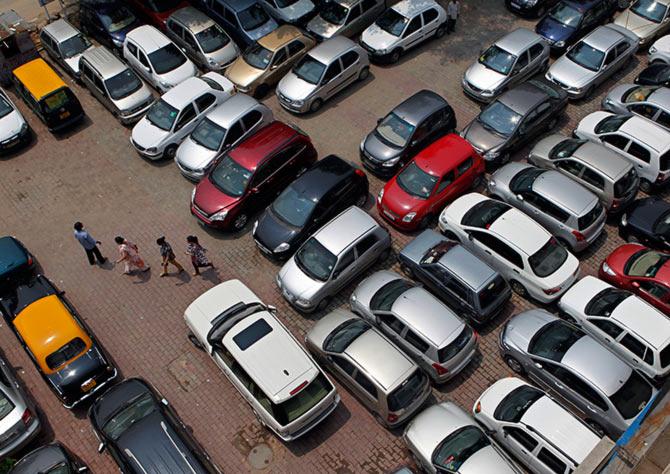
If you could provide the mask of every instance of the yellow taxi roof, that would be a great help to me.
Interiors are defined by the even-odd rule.
[[[63,81],[56,73],[42,58],[38,58],[27,63],[13,70],[13,73],[38,101],[45,96],[63,87],[67,87]]]
[[[77,337],[81,338],[86,345],[86,349],[91,348],[92,342],[88,335],[61,301],[57,295],[49,295],[34,302],[21,311],[12,322],[31,352],[35,356],[42,371],[48,374],[55,372],[47,366],[45,361],[46,357]]]

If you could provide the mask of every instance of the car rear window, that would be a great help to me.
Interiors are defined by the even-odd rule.
[[[589,212],[582,216],[578,218],[578,226],[579,230],[584,230],[591,226],[601,215],[603,212],[603,208],[600,203],[596,203],[596,204]]]
[[[437,467],[442,469],[447,472],[457,473],[466,461],[476,453],[491,444],[489,440],[483,432],[477,426],[468,425],[457,430],[445,438],[436,449],[433,455],[432,461]]]
[[[626,195],[631,189],[634,185],[637,179],[637,173],[634,168],[631,168],[625,175],[614,184],[614,198],[620,198]]]
[[[263,319],[260,319],[250,325],[232,338],[238,347],[243,351],[245,350],[261,339],[272,331],[272,327]]]
[[[542,391],[529,385],[522,385],[511,392],[506,396],[502,400],[495,409],[494,414],[495,419],[509,422],[518,423],[529,408],[540,398],[545,395]]]
[[[659,159],[660,160],[659,167],[661,171],[667,171],[670,167],[670,152],[665,152],[667,153],[662,154]]]
[[[618,305],[626,299],[631,296],[631,293],[617,288],[608,288],[601,291],[586,304],[585,313],[590,316],[609,317],[614,311]]]
[[[660,363],[663,368],[669,367],[667,366],[670,365],[670,343],[669,345],[664,348],[664,349],[660,351]]]
[[[56,111],[67,105],[71,100],[71,92],[67,89],[63,88],[43,98],[40,102],[42,106],[43,111],[48,114]]]
[[[417,370],[396,389],[388,397],[388,408],[390,412],[395,412],[407,407],[412,403],[423,389],[426,380],[426,376],[422,371]]]
[[[528,259],[530,265],[534,273],[539,277],[544,278],[556,272],[563,264],[567,260],[568,254],[567,250],[561,245],[552,236],[544,246]]]
[[[320,402],[333,390],[333,386],[320,371],[316,378],[296,394],[287,400],[273,407],[273,412],[277,421],[281,424],[285,425],[294,421],[309,411]]]
[[[372,297],[370,303],[370,309],[374,311],[390,311],[394,302],[404,293],[415,286],[412,283],[406,280],[399,278],[388,283],[381,287]]]
[[[444,363],[449,360],[456,356],[467,344],[471,339],[473,334],[473,330],[468,326],[466,325],[462,331],[453,342],[442,348],[438,350],[438,357],[440,363]]]
[[[0,390],[0,420],[4,419],[8,414],[12,412],[15,406],[2,390]]]
[[[84,350],[86,349],[86,344],[80,337],[76,337],[51,354],[47,356],[45,360],[47,367],[52,370],[56,370],[64,364],[78,355]]]
[[[484,289],[480,291],[479,296],[480,309],[485,309],[489,306],[494,303],[504,290],[505,286],[505,280],[500,276],[496,276]]]
[[[577,329],[561,320],[556,320],[541,328],[533,337],[530,341],[528,351],[532,354],[554,361],[560,361],[568,350],[579,340],[585,336],[583,332]]]
[[[498,201],[490,199],[475,204],[463,217],[461,223],[463,225],[488,229],[496,220],[511,208],[508,204]]]
[[[637,416],[650,400],[652,393],[652,386],[646,381],[637,372],[633,371],[627,381],[622,385],[620,389],[613,394],[610,399],[617,410],[621,414],[623,418],[627,420]]]

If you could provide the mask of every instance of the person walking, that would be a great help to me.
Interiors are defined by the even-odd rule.
[[[129,275],[135,270],[140,270],[144,272],[148,271],[150,268],[139,255],[139,251],[137,245],[120,236],[118,236],[114,239],[118,246],[120,257],[116,262],[117,264],[123,262],[125,266],[124,270],[124,274]]]
[[[156,243],[160,246],[160,253],[162,261],[161,264],[163,270],[159,276],[164,277],[168,275],[168,264],[171,264],[176,267],[179,274],[185,270],[180,263],[176,261],[176,257],[170,244],[166,240],[164,236],[162,236],[157,239]]]
[[[193,276],[201,275],[200,274],[199,268],[208,267],[214,268],[214,266],[205,255],[206,249],[200,245],[196,236],[192,235],[187,236],[187,249],[185,253],[191,257],[191,261],[194,268]]]
[[[450,34],[455,31],[456,20],[458,19],[460,12],[460,2],[457,0],[450,0],[447,4],[447,33]]]
[[[107,260],[107,258],[103,256],[97,246],[102,244],[101,242],[94,239],[84,228],[83,224],[80,222],[74,222],[74,235],[77,240],[84,249],[85,251],[90,265],[94,265],[97,259],[98,264],[104,264]]]

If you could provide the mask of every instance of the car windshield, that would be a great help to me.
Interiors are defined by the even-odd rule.
[[[60,51],[64,58],[71,58],[77,55],[82,53],[91,46],[90,41],[83,35],[80,34],[69,38],[60,44]]]
[[[541,176],[546,170],[530,167],[520,171],[511,179],[509,184],[510,190],[516,194],[526,193],[532,191],[533,185],[537,178]]]
[[[147,120],[155,126],[163,130],[170,131],[178,115],[178,110],[161,99],[160,99],[151,106],[146,115]]]
[[[529,353],[551,360],[559,362],[570,348],[586,334],[570,325],[562,320],[557,319],[543,326],[532,338],[529,344],[528,349]]]
[[[314,59],[308,54],[301,59],[292,71],[297,77],[311,84],[318,84],[325,69],[326,69],[326,65]]]
[[[487,50],[482,53],[478,59],[479,63],[492,70],[504,75],[508,75],[515,63],[518,56],[516,56],[495,45],[491,45]]]
[[[399,173],[396,178],[396,182],[402,190],[411,195],[423,199],[427,199],[431,194],[437,182],[438,178],[429,174],[424,171],[413,161]]]
[[[511,208],[508,204],[492,199],[486,199],[476,204],[469,210],[465,213],[461,221],[461,224],[467,226],[483,228],[488,228],[501,216]]]
[[[341,353],[345,351],[349,345],[361,335],[370,329],[370,325],[362,319],[355,318],[347,321],[341,324],[330,333],[325,340],[323,346],[324,350],[336,353]]]
[[[68,104],[73,99],[73,93],[67,88],[62,88],[50,94],[41,100],[40,103],[43,110],[47,115],[56,111],[57,111]]]
[[[322,19],[330,23],[337,25],[343,24],[347,16],[349,10],[345,7],[334,1],[324,3],[321,7],[321,10],[319,14]]]
[[[611,115],[602,120],[595,126],[594,131],[598,134],[606,133],[610,133],[618,130],[631,116],[617,115]]]
[[[257,2],[249,8],[238,13],[238,18],[243,29],[247,31],[251,31],[261,26],[270,20],[270,19],[265,10]]]
[[[215,24],[195,35],[197,41],[204,53],[211,53],[219,50],[225,47],[230,41],[229,37],[220,26]]]
[[[137,21],[137,19],[125,6],[117,5],[112,9],[100,15],[100,19],[104,27],[108,32],[113,33],[117,32],[129,26]]]
[[[659,2],[652,0],[637,0],[631,5],[630,10],[634,13],[654,23],[660,23],[663,19],[667,10],[667,6]]]
[[[572,157],[576,152],[587,140],[573,139],[565,139],[552,148],[550,155],[550,159],[556,159]]]
[[[315,238],[311,237],[297,252],[295,256],[296,263],[300,269],[311,278],[321,281],[327,281],[331,274],[337,262],[337,257],[327,249]]]
[[[658,87],[639,86],[635,86],[624,93],[622,98],[624,103],[631,103],[645,101],[654,91],[658,89]]]
[[[580,11],[569,5],[562,2],[554,7],[549,13],[549,17],[557,22],[562,24],[567,27],[572,28],[577,28],[581,22],[582,14]]]
[[[110,96],[114,100],[119,100],[129,96],[138,90],[142,87],[142,82],[131,69],[127,69],[122,72],[106,80],[105,83],[106,88]]]
[[[654,233],[660,236],[666,237],[670,235],[670,212],[666,212],[660,217],[654,225]]]
[[[230,155],[226,155],[216,166],[212,171],[209,177],[210,181],[222,192],[232,197],[239,197],[243,195],[247,187],[253,172],[245,168],[234,160]]]
[[[326,397],[335,388],[320,371],[316,378],[305,387],[285,401],[279,404],[275,405],[267,398],[262,395],[259,398],[259,402],[267,409],[271,403],[271,411],[275,419],[283,426],[284,426],[296,420],[308,412]]]
[[[11,113],[14,110],[8,99],[1,93],[0,94],[0,118],[4,117]]]
[[[599,70],[605,56],[605,52],[595,48],[582,41],[579,43],[566,54],[568,58],[577,64],[589,70],[594,72]]]
[[[542,391],[529,385],[523,385],[518,387],[504,397],[495,409],[493,417],[498,420],[514,423],[518,423],[529,408],[539,399],[545,394]]]
[[[15,406],[2,390],[0,390],[0,420],[4,419],[8,414],[12,412]]]
[[[265,48],[258,43],[256,43],[244,52],[243,58],[247,64],[257,69],[265,70],[269,65],[273,55],[273,52]]]
[[[156,411],[157,407],[155,402],[150,393],[146,393],[133,400],[124,408],[114,415],[103,427],[103,431],[107,437],[115,441],[119,439],[133,424],[141,420]]]
[[[458,472],[461,467],[469,458],[482,449],[490,445],[490,441],[478,427],[469,425],[461,428],[446,437],[438,446],[432,456],[432,461],[434,465],[449,472]]]
[[[560,268],[567,259],[568,255],[567,251],[553,236],[544,246],[528,259],[530,265],[533,271],[538,277],[543,278],[552,274]]]
[[[412,136],[415,130],[415,126],[407,122],[394,113],[392,112],[383,119],[375,129],[377,135],[391,145],[399,148],[405,146]]]
[[[642,376],[634,370],[628,380],[610,397],[612,403],[626,421],[638,415],[650,400],[652,395],[652,387]]]
[[[216,124],[208,118],[206,118],[198,124],[191,134],[190,137],[194,142],[212,151],[219,151],[226,134],[226,129]]]
[[[631,296],[631,293],[617,288],[608,288],[601,291],[589,301],[585,307],[584,311],[587,315],[592,316],[609,317],[621,302]]]
[[[663,253],[647,249],[644,249],[637,252],[627,261],[624,267],[624,273],[630,276],[651,278],[655,277],[658,271],[670,258],[670,254]]]
[[[381,287],[372,297],[370,301],[370,309],[373,311],[390,311],[395,301],[404,293],[415,286],[412,283],[406,280],[399,278],[388,283]]]
[[[394,36],[399,37],[404,30],[409,20],[392,8],[388,8],[376,21],[375,24],[384,31]]]
[[[521,115],[517,113],[507,106],[499,101],[495,101],[481,112],[476,120],[487,130],[504,137],[510,136],[516,129],[522,117]]]
[[[294,227],[303,227],[308,220],[317,204],[318,200],[308,197],[293,186],[289,186],[275,200],[272,205],[272,210],[274,214],[278,216],[281,220]]]
[[[185,63],[186,63],[187,59],[183,53],[179,50],[175,44],[171,43],[148,55],[149,60],[157,74],[164,74],[176,69]]]
[[[410,405],[424,388],[428,377],[418,369],[396,389],[388,397],[388,409],[392,412],[396,412]]]
[[[67,362],[73,359],[86,350],[87,345],[81,338],[77,337],[61,347],[57,350],[46,357],[45,360],[47,367],[52,370],[56,370]]]
[[[147,5],[152,11],[160,13],[166,12],[169,10],[174,9],[178,7],[182,0],[147,0],[146,3]]]

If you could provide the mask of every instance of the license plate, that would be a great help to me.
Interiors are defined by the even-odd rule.
[[[81,391],[88,392],[94,388],[97,384],[97,382],[93,379],[92,379],[82,384],[81,389],[83,390]]]
[[[395,216],[394,216],[389,212],[385,210],[384,209],[384,213],[389,219],[394,220],[396,219]]]
[[[60,112],[59,117],[62,119],[64,119],[70,116],[70,112],[69,111],[65,111],[61,113]]]

